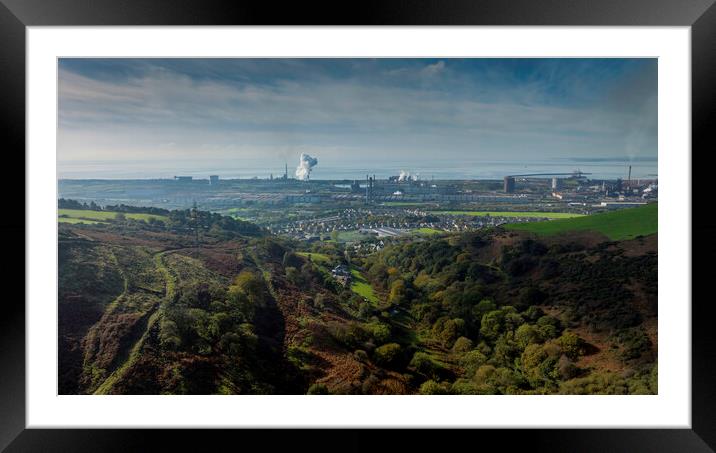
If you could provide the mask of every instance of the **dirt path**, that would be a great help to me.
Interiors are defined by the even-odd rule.
[[[123,357],[119,359],[119,364],[115,369],[97,388],[93,394],[105,394],[109,393],[116,382],[122,378],[131,367],[139,359],[141,350],[145,343],[152,329],[161,318],[161,313],[160,308],[172,299],[174,295],[175,283],[175,278],[162,259],[165,254],[170,253],[175,250],[166,250],[164,251],[155,253],[153,256],[155,268],[164,278],[165,289],[161,299],[151,306],[138,322],[140,324],[132,329],[138,333],[141,332],[136,341],[129,343],[133,345],[123,353]],[[128,286],[128,281],[120,266],[120,270],[125,281],[125,296]]]

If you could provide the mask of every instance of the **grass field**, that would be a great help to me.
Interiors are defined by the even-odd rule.
[[[340,231],[338,235],[338,242],[356,242],[371,238],[371,236],[361,233],[356,230],[352,231]]]
[[[67,216],[65,217],[58,217],[58,221],[69,223],[81,223],[71,220],[74,219],[79,219],[93,221],[95,223],[108,221],[116,219],[117,212],[109,211],[96,211],[86,210],[64,209],[58,209],[58,216]],[[151,217],[162,221],[166,221],[169,219],[165,216],[142,213],[124,213],[125,217],[129,219],[148,221]],[[84,222],[88,224],[93,222]]]
[[[307,258],[310,256],[310,259],[315,263],[322,264],[326,264],[330,263],[331,259],[328,255],[319,253],[307,252],[296,252],[297,255]]]
[[[653,203],[641,207],[625,209],[576,218],[555,220],[547,222],[509,224],[504,227],[513,230],[529,231],[535,233],[545,235],[551,235],[573,231],[594,231],[604,234],[612,240],[620,240],[633,238],[640,235],[648,235],[658,232],[658,203]]]
[[[509,217],[534,217],[554,219],[564,219],[584,216],[583,214],[552,212],[528,212],[506,211],[430,211],[431,214],[453,215],[484,216],[488,215],[492,216]]]
[[[418,228],[410,231],[417,234],[426,235],[430,235],[437,234],[445,232],[444,231],[432,228],[422,227],[424,228]]]
[[[376,303],[379,301],[377,297],[374,293],[373,289],[370,285],[366,280],[360,271],[354,268],[351,268],[351,272],[353,279],[351,286],[351,290],[355,293],[363,297],[372,303]]]

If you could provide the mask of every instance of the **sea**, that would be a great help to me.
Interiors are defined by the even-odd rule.
[[[630,164],[632,178],[653,179],[658,175],[658,163],[656,158],[593,157],[537,159],[523,160],[490,160],[476,159],[413,161],[384,159],[379,161],[348,160],[331,158],[323,159],[318,155],[318,164],[312,169],[311,180],[364,180],[367,174],[383,179],[405,172],[422,180],[465,180],[469,179],[486,180],[501,179],[507,175],[523,175],[536,173],[557,174],[566,174],[578,171],[585,173],[591,179],[606,179],[627,178]],[[201,160],[187,160],[161,161],[143,160],[58,162],[58,179],[170,179],[176,176],[191,176],[197,179],[207,179],[209,175],[217,175],[223,179],[277,178],[283,176],[285,169],[284,162],[269,161],[264,159],[238,159],[221,161]],[[289,177],[294,177],[295,165],[288,164]]]

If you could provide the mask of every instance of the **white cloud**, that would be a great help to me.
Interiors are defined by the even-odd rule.
[[[430,64],[426,66],[421,70],[421,74],[428,77],[433,77],[440,74],[444,71],[446,66],[444,61],[441,60],[433,64]]]
[[[326,153],[357,152],[377,155],[442,151],[449,154],[480,152],[500,157],[532,151],[551,155],[591,155],[607,152],[613,155],[623,152],[638,154],[655,147],[655,135],[648,116],[643,110],[635,113],[595,108],[564,107],[539,103],[539,86],[529,84],[487,99],[454,80],[450,90],[436,84],[406,84],[399,86],[345,78],[313,78],[309,80],[285,80],[264,84],[208,79],[199,80],[167,70],[154,71],[120,82],[95,79],[60,69],[60,130],[58,136],[59,160],[101,159],[128,156],[139,159],[150,154],[163,157],[209,155],[217,157],[240,153],[247,155],[291,155],[300,149],[312,153],[319,149]],[[446,71],[445,61],[439,61],[419,69],[421,75],[431,78]]]

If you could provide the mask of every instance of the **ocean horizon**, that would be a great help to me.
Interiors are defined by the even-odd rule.
[[[657,159],[580,158],[566,159],[562,158],[524,161],[474,160],[426,162],[382,161],[367,166],[366,162],[330,159],[323,160],[319,157],[318,163],[311,172],[311,180],[345,180],[364,179],[368,173],[384,180],[403,171],[422,180],[464,180],[469,179],[484,180],[501,179],[507,175],[519,175],[533,173],[571,173],[575,171],[590,173],[589,177],[593,179],[606,179],[627,178],[628,166],[632,166],[632,178],[652,178],[659,172]],[[285,165],[256,159],[217,163],[201,161],[132,161],[110,162],[105,161],[63,162],[58,163],[58,179],[171,179],[175,176],[191,176],[197,179],[208,179],[208,175],[216,175],[224,179],[279,178],[284,174]],[[295,165],[288,165],[289,178],[295,177]]]

